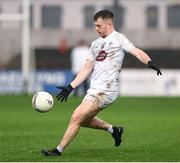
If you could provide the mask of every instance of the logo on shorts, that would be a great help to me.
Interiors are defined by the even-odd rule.
[[[97,62],[101,61],[100,62],[105,60],[107,55],[107,53],[103,50],[101,50],[98,54],[97,58],[96,56],[96,61],[99,61]]]

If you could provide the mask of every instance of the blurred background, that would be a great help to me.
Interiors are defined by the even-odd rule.
[[[57,90],[54,86],[68,84],[74,77],[75,73],[73,69],[73,62],[81,57],[74,59],[72,56],[73,49],[78,47],[79,42],[83,40],[84,46],[89,47],[92,41],[98,37],[94,28],[93,16],[96,11],[103,9],[108,9],[114,12],[115,16],[115,24],[116,30],[126,35],[137,47],[142,49],[159,65],[162,70],[163,76],[156,76],[155,71],[151,70],[130,55],[126,53],[121,74],[120,86],[120,95],[127,96],[180,96],[180,0],[0,0],[0,94],[18,94],[27,93],[31,94],[39,90],[45,90],[51,93],[55,94]],[[80,96],[83,90],[80,90]]]

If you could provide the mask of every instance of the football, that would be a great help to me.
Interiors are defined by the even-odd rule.
[[[47,112],[53,107],[54,101],[52,95],[49,93],[44,91],[40,91],[36,93],[35,93],[32,99],[32,105],[35,110],[39,112],[43,112],[41,113]]]

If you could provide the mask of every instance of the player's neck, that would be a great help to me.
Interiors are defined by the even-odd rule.
[[[105,37],[102,38],[105,38],[110,35],[114,32],[114,29],[110,29],[110,31],[109,29]]]

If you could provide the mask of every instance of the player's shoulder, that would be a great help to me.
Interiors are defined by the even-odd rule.
[[[115,31],[114,32],[114,36],[117,37],[122,38],[126,38],[125,34]]]
[[[100,37],[96,38],[92,43],[93,44],[98,42],[103,39]]]
[[[97,46],[97,44],[99,44],[101,42],[102,38],[100,37],[98,38],[93,41],[92,40],[91,47]]]

